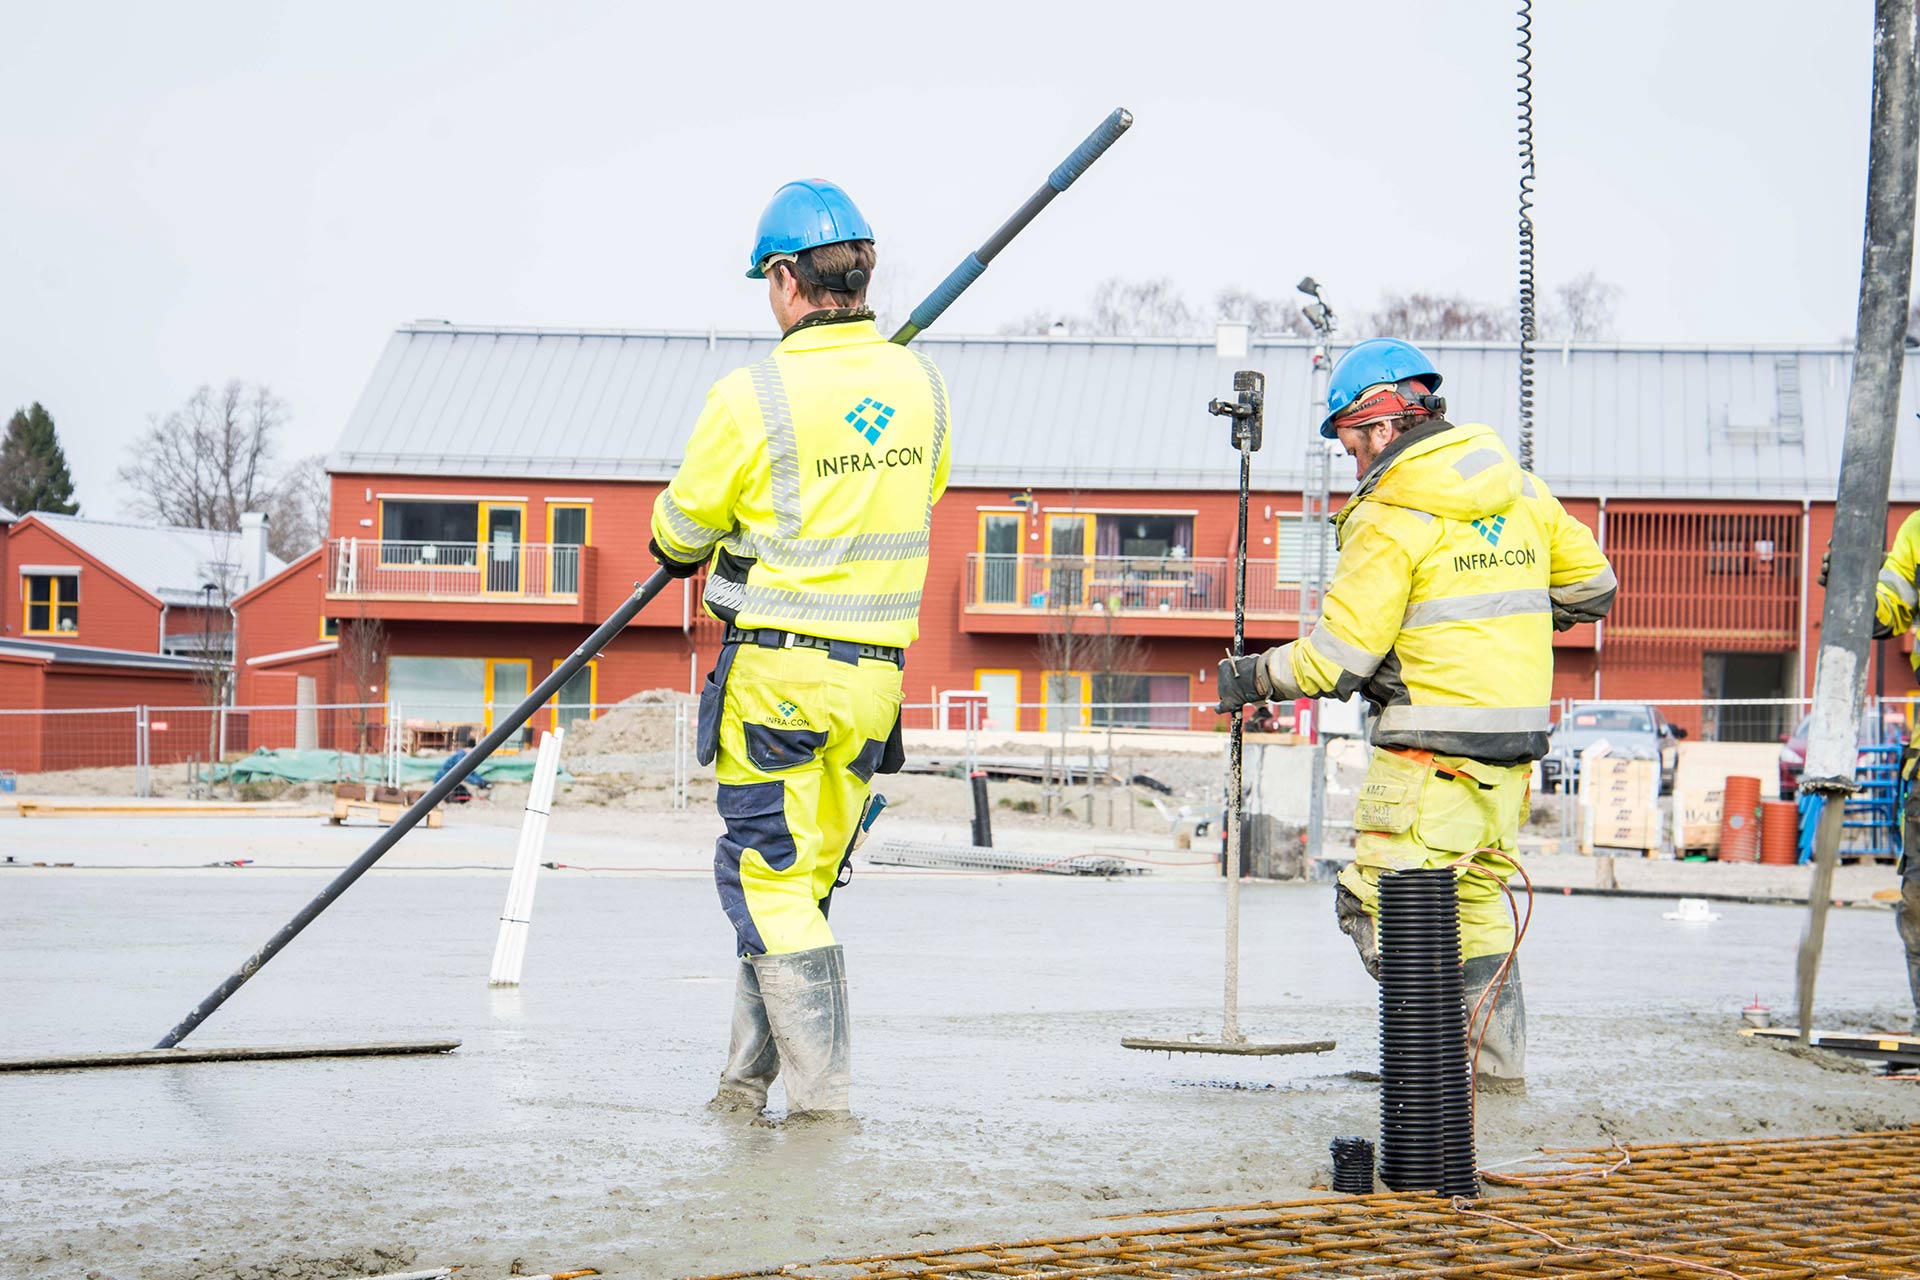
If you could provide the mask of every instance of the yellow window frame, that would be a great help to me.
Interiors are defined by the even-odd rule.
[[[495,673],[498,667],[517,666],[525,669],[525,687],[528,693],[533,692],[534,684],[531,679],[532,659],[507,659],[485,658],[482,697],[483,721],[483,732],[490,733],[494,727],[495,705]]]
[[[80,600],[78,589],[78,575],[65,573],[49,574],[26,573],[22,575],[22,633],[29,635],[71,637],[80,634],[78,615]],[[48,585],[48,594],[44,604],[48,611],[48,629],[33,629],[30,624],[32,610],[38,603],[33,596],[33,581],[44,578]],[[75,627],[71,630],[61,630],[59,626],[60,608],[69,604],[75,609]],[[62,584],[71,581],[76,589],[71,600],[65,599],[61,591]]]
[[[598,659],[588,661],[586,668],[589,679],[588,709],[587,720],[597,719],[598,689]],[[554,696],[547,705],[550,730],[557,730],[561,727],[558,718],[560,690],[556,690]],[[553,659],[551,668],[556,671],[566,659]]]
[[[996,668],[976,668],[974,690],[983,691],[982,677],[995,675],[1012,676],[1014,680],[1014,723],[1008,728],[1017,732],[1020,728],[1023,673],[1020,669]]]
[[[548,501],[546,507],[547,581],[548,589],[553,590],[555,558],[558,545],[555,536],[556,514],[562,510],[577,510],[582,512],[582,540],[579,546],[583,548],[592,545],[593,504],[575,501]],[[581,578],[584,572],[585,556],[577,556],[575,568],[575,595],[579,592],[583,585]]]
[[[526,571],[526,502],[494,502],[482,501],[478,504],[477,535],[477,559],[480,578],[479,586],[482,594],[512,597],[526,595],[528,585]],[[491,513],[496,510],[512,510],[519,514],[518,563],[515,579],[517,586],[512,590],[494,590],[489,585],[491,577],[490,540],[488,530]]]
[[[342,619],[335,617],[331,617],[323,613],[320,618],[319,636],[322,641],[335,641],[339,639]],[[329,627],[330,622],[332,626],[330,631]]]
[[[1053,710],[1052,685],[1056,677],[1071,678],[1077,677],[1080,683],[1079,712],[1080,728],[1091,728],[1091,672],[1086,670],[1061,670],[1049,669],[1041,671],[1043,730],[1049,731],[1060,727],[1049,723]]]

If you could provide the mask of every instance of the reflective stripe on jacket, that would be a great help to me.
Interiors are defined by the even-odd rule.
[[[1602,618],[1617,590],[1614,576],[1589,529],[1568,515],[1542,481],[1521,469],[1490,426],[1433,421],[1401,436],[1378,460],[1335,519],[1340,551],[1321,620],[1308,636],[1271,652],[1266,666],[1279,698],[1362,693],[1381,710],[1373,742],[1503,764],[1526,763],[1545,754],[1550,721],[1553,628]]]
[[[718,550],[704,598],[709,613],[747,628],[770,627],[833,639],[897,646],[914,641],[926,571],[932,506],[945,490],[950,467],[949,406],[945,383],[930,357],[884,340],[872,320],[850,320],[803,327],[782,340],[767,359],[728,374],[711,389],[678,471],[653,508],[652,534],[663,553],[690,563]]]
[[[1911,629],[1920,605],[1920,590],[1915,585],[1920,579],[1920,511],[1907,517],[1897,532],[1876,582],[1875,597],[1877,630],[1889,636],[1899,636]],[[1920,648],[1916,648],[1912,657],[1916,670],[1920,670]]]

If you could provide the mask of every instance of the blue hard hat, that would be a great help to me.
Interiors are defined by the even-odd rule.
[[[1328,391],[1328,413],[1320,426],[1320,434],[1326,439],[1337,439],[1333,421],[1369,387],[1381,384],[1395,384],[1408,379],[1420,379],[1431,393],[1439,388],[1441,377],[1426,354],[1409,342],[1391,338],[1377,338],[1364,341],[1344,352],[1331,372]]]
[[[769,255],[780,253],[792,254],[829,244],[874,239],[871,228],[849,196],[837,185],[821,179],[790,181],[776,192],[760,218],[747,278],[764,278],[761,265]]]

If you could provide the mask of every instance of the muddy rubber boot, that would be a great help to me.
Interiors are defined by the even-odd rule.
[[[1337,887],[1335,907],[1337,922],[1342,932],[1351,938],[1367,971],[1378,982],[1380,975],[1380,955],[1378,947],[1375,920],[1366,910],[1359,897],[1343,885]]]
[[[794,953],[751,957],[777,1052],[788,1100],[788,1121],[849,1117],[850,1031],[846,974],[842,946],[836,945]]]
[[[759,1112],[766,1106],[769,1087],[780,1069],[780,1061],[754,967],[745,957],[740,962],[732,1014],[728,1058],[720,1078],[718,1090],[708,1107],[712,1112]]]
[[[1913,1035],[1920,1036],[1920,875],[1910,871],[1903,878],[1901,899],[1896,909],[1896,927],[1904,948],[1914,1012],[1911,1027]]]
[[[1475,1066],[1475,1089],[1491,1093],[1524,1093],[1525,1087],[1526,1024],[1523,992],[1516,958],[1497,997],[1490,1000],[1491,1009],[1480,1008],[1480,1020],[1474,1026],[1485,1025]],[[1504,953],[1472,958],[1463,963],[1466,1009],[1470,1019],[1507,957]]]

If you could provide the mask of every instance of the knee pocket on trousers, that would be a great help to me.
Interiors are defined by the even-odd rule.
[[[785,815],[785,783],[778,781],[743,784],[721,784],[717,787],[716,808],[727,825],[727,839],[734,847],[735,858],[749,849],[755,850],[772,870],[781,871],[791,867],[797,859],[798,849]]]

